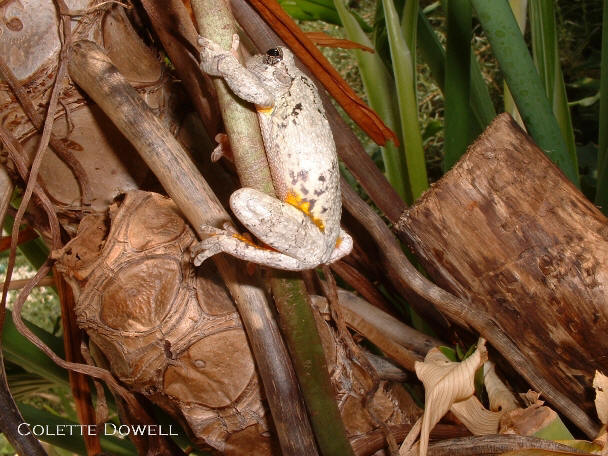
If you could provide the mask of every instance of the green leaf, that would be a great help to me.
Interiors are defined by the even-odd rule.
[[[563,76],[560,65],[558,49],[558,38],[555,17],[554,2],[549,2],[542,0],[530,0],[529,7],[529,13],[531,28],[533,58],[546,91],[546,95],[550,102],[574,165],[578,171],[576,147],[569,106],[567,98]]]
[[[497,116],[486,84],[477,61],[473,53],[471,53],[470,70],[470,100],[468,101],[471,111],[467,116],[471,118],[472,125],[471,130],[474,136],[478,135]],[[418,42],[420,53],[424,62],[428,65],[435,82],[442,92],[445,93],[445,51],[432,27],[423,13],[419,11],[418,26]]]
[[[313,21],[318,20],[337,25],[341,25],[340,19],[331,1],[299,0],[278,0],[283,9],[291,16],[296,19],[306,21]]]
[[[398,107],[393,93],[395,89],[394,80],[377,53],[373,54],[359,50],[353,50],[358,66],[365,91],[370,105],[378,114],[387,126],[396,132],[397,136],[401,137]],[[411,201],[411,197],[408,193],[407,176],[404,159],[403,146],[398,147],[389,141],[382,149],[383,161],[387,178],[399,195],[407,201]],[[346,8],[342,0],[334,0],[335,6],[343,22],[348,39],[373,48],[374,46],[350,11]]]
[[[538,145],[562,170],[570,180],[578,186],[579,182],[578,171],[565,143],[540,79],[519,28],[507,1],[501,0],[489,2],[485,0],[471,0],[476,11],[480,22],[488,38],[527,129]]]
[[[453,362],[457,362],[461,360],[456,350],[450,347],[444,346],[441,346],[437,347],[443,355],[451,361]]]
[[[20,244],[17,248],[24,256],[32,266],[34,269],[38,269],[46,260],[49,254],[49,249],[40,238],[39,238]],[[4,220],[4,229],[10,234],[12,233],[14,218],[7,213]]]
[[[598,169],[598,177],[595,203],[600,206],[604,214],[608,215],[608,0],[603,0],[602,40],[601,72],[600,79],[600,104],[599,127],[599,132]]]
[[[422,138],[418,118],[418,104],[416,94],[416,62],[415,58],[418,11],[418,0],[411,0],[406,3],[403,15],[403,29],[400,23],[398,13],[392,0],[382,0],[385,15],[392,63],[395,81],[402,133],[404,141],[409,192],[412,196],[412,200],[416,200],[428,186],[428,182]]]
[[[4,357],[9,361],[20,366],[27,371],[38,375],[48,380],[61,385],[69,385],[67,372],[58,366],[53,362],[40,350],[18,332],[12,320],[11,312],[7,309],[6,317],[2,334],[2,344]],[[40,328],[26,321],[25,324],[50,348],[61,357],[63,358],[63,341]]]
[[[472,12],[470,0],[448,0],[447,21],[447,41],[445,83],[445,142],[443,166],[445,172],[451,168],[465,152],[470,140],[469,134],[471,130],[469,111],[472,25]]]
[[[556,416],[556,418],[550,422],[547,426],[534,433],[534,436],[537,437],[549,440],[559,441],[560,440],[573,440],[574,438],[563,422],[559,416]]]

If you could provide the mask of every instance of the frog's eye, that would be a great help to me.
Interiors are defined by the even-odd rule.
[[[270,65],[274,65],[281,61],[283,58],[283,53],[281,49],[282,48],[270,48],[266,53],[264,60],[265,63]]]

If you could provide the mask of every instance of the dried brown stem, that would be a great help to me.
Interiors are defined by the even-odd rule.
[[[182,83],[190,96],[190,99],[201,119],[209,136],[213,138],[220,128],[221,119],[218,115],[219,109],[215,96],[215,91],[211,79],[201,71],[195,58],[198,35],[187,10],[182,0],[142,0],[142,4],[149,18],[153,28],[158,36]]]
[[[24,153],[20,144],[7,130],[0,126],[0,139],[5,147],[11,160],[14,164],[18,172],[24,181],[27,180],[28,169],[24,159]],[[59,239],[60,235],[59,228],[59,223],[53,206],[47,195],[37,183],[33,191],[42,205],[49,219],[52,239]],[[3,303],[0,307],[0,329],[5,319],[5,297]],[[15,241],[18,241],[18,226],[15,221],[13,232]],[[10,282],[10,278],[7,272],[3,289],[8,293],[7,287]]]
[[[27,285],[32,278],[28,278],[26,279],[13,280],[9,283],[8,290],[16,290],[21,289]],[[49,286],[55,286],[55,279],[51,276],[46,276],[39,281],[36,286],[38,287]],[[1,286],[4,286],[4,283],[2,283]]]
[[[24,243],[35,239],[39,237],[38,233],[31,227],[28,227],[22,230],[19,230],[18,236],[17,245],[20,245]],[[0,253],[10,248],[12,236],[8,236],[0,238]]]
[[[393,315],[393,311],[380,293],[372,283],[359,271],[354,267],[342,260],[330,264],[331,269],[350,286],[355,290],[367,301],[379,309],[389,314]]]
[[[385,439],[380,431],[374,431],[354,438],[351,442],[357,456],[370,456],[385,447]],[[431,432],[431,440],[454,438],[469,436],[470,432],[462,425],[458,426],[442,424],[437,424]],[[390,426],[390,430],[398,441],[402,441],[410,431],[412,426],[408,424],[402,425],[394,425]]]
[[[14,226],[18,228],[13,230],[5,283],[2,294],[2,299],[0,304],[0,308],[5,308],[7,293],[15,262],[18,237],[19,230],[18,230],[32,195],[36,186],[37,176],[46,150],[50,139],[59,97],[62,90],[64,81],[67,74],[67,62],[68,54],[71,43],[71,28],[70,19],[62,16],[61,23],[63,27],[63,42],[59,57],[59,62],[54,85],[51,94],[43,127],[42,135],[31,166],[25,191],[20,205],[15,218]],[[61,241],[58,233],[54,233],[52,244],[53,249],[59,247]],[[60,11],[67,8],[62,0],[56,0]]]
[[[0,320],[0,411],[0,431],[3,432],[16,451],[20,454],[36,456],[41,456],[46,454],[39,442],[33,435],[20,435],[18,428],[19,424],[24,421],[9,391],[4,364],[2,352],[2,332],[4,320],[4,310],[2,310],[2,317]],[[13,185],[4,167],[0,164],[0,227],[1,227],[8,209],[13,190]]]
[[[3,225],[5,216],[6,216],[12,196],[14,188],[14,186],[11,180],[5,167],[0,163],[0,230]],[[9,247],[7,246],[5,249]]]
[[[46,456],[46,453],[37,439],[32,434],[24,435],[18,432],[18,426],[25,421],[19,411],[9,391],[2,353],[0,349],[0,410],[3,410],[0,414],[0,430],[7,438],[17,453],[21,455],[36,456]]]
[[[339,290],[339,302],[347,325],[362,335],[379,348],[389,357],[408,370],[413,371],[415,361],[421,361],[431,348],[441,345],[440,341],[419,332],[369,304],[364,300],[352,293],[344,290]]]
[[[510,435],[490,435],[486,436],[478,436],[444,440],[430,445],[427,454],[429,456],[462,456],[495,455],[502,454],[508,452],[529,449],[543,450],[552,454],[577,455],[592,455],[590,453],[562,444],[553,441],[530,436]]]
[[[58,270],[54,269],[53,271],[56,282],[56,286],[61,306],[61,314],[64,334],[63,338],[65,355],[66,361],[77,363],[85,362],[80,353],[81,338],[80,331],[76,323],[76,316],[74,312],[75,299],[71,289]],[[69,371],[69,382],[79,422],[85,425],[92,425],[96,424],[95,412],[92,406],[90,390],[88,379],[86,376],[80,373]],[[101,452],[101,446],[98,434],[93,434],[85,433],[83,437],[88,456],[93,456]]]

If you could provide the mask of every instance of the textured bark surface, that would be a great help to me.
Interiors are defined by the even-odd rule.
[[[489,314],[550,381],[593,416],[592,379],[595,369],[608,370],[608,227],[608,220],[564,176],[507,114],[498,117],[453,169],[420,198],[418,202],[403,214],[397,228],[402,239],[408,243],[436,282]]]
[[[49,148],[42,163],[39,176],[40,183],[51,198],[64,228],[72,235],[83,213],[94,211],[105,211],[117,194],[138,188],[149,178],[150,172],[129,143],[95,105],[76,88],[68,79],[60,97],[62,108],[57,111]],[[39,130],[57,71],[57,56],[60,50],[57,10],[53,1],[24,0],[3,2],[0,11],[11,25],[0,34],[0,59],[22,88],[29,99],[35,118],[33,122],[5,80],[0,81],[0,124],[18,139],[27,154],[28,166],[39,143]],[[91,39],[104,44],[113,62],[128,79],[165,124],[175,132],[184,113],[179,106],[181,93],[166,73],[154,50],[146,47],[128,20],[123,8],[113,8],[89,14],[86,21],[73,20],[73,39]],[[72,10],[86,10],[90,2],[83,0],[68,1]],[[10,161],[6,165],[14,181],[16,174]],[[0,151],[0,159],[4,159],[5,151]]]
[[[259,455],[278,454],[268,431],[271,427],[254,361],[240,318],[211,263],[195,270],[190,261],[189,246],[196,238],[171,200],[157,194],[135,191],[127,194],[122,202],[111,207],[109,218],[95,214],[84,218],[77,236],[61,250],[54,254],[59,260],[57,267],[69,277],[77,299],[76,314],[79,324],[105,355],[114,374],[131,389],[146,396],[186,425],[201,445],[213,447],[228,455]],[[318,323],[333,384],[348,435],[352,437],[374,431],[376,427],[362,404],[371,382],[369,376],[349,360],[328,324],[319,317]],[[399,385],[383,382],[372,402],[373,412],[390,425],[413,423],[416,412],[407,394]]]

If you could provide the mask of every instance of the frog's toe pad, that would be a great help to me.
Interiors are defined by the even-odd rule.
[[[213,256],[218,253],[222,252],[222,248],[220,240],[220,236],[216,235],[204,240],[204,241],[194,244],[190,249],[191,253],[191,257],[195,266],[199,266],[207,259]]]
[[[201,225],[200,227],[200,231],[205,234],[212,236],[220,235],[221,234],[225,234],[225,229],[221,229],[214,226],[208,225]]]

